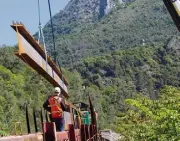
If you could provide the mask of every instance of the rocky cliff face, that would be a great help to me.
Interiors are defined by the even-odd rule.
[[[57,14],[58,15],[60,16],[61,15],[64,20],[64,21],[73,22],[77,21],[80,22],[78,21],[84,22],[88,22],[93,21],[94,17],[98,14],[98,4],[99,4],[98,0],[71,0],[65,8],[64,10]]]
[[[63,34],[69,34],[75,32],[79,32],[77,31],[81,29],[78,27],[81,27],[87,24],[92,23],[96,21],[100,18],[109,13],[115,5],[115,1],[118,1],[116,0],[70,0],[70,1],[66,7],[54,16],[53,17],[53,23],[55,31],[56,37]],[[51,40],[51,35],[50,22],[49,22],[45,25],[44,29],[44,33],[46,38],[46,40]]]
[[[99,11],[98,15],[99,13],[99,18],[101,18],[105,15],[107,15],[112,9],[115,5],[115,1],[113,0],[100,0],[99,3],[98,7],[99,5],[99,9],[98,13]]]
[[[65,8],[54,16],[53,19],[55,23],[58,22],[62,23],[60,24],[65,24],[73,22],[92,22],[99,17],[103,17],[104,15],[109,13],[115,5],[115,0],[71,0]]]

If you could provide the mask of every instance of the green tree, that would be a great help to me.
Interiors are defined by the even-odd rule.
[[[134,99],[127,99],[126,102],[128,108],[125,114],[119,114],[119,117],[117,118],[116,125],[120,125],[116,127],[115,127],[117,131],[123,134],[127,139],[132,140],[144,140],[151,141],[158,140],[156,141],[169,140],[179,140],[180,138],[179,132],[180,130],[180,118],[179,120],[180,110],[179,106],[180,104],[180,89],[174,87],[166,86],[165,88],[161,90],[161,94],[157,100],[152,100],[144,96],[138,96]]]

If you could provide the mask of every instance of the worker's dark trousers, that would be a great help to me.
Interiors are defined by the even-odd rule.
[[[64,117],[60,118],[52,118],[52,122],[55,122],[56,126],[56,130],[59,131],[64,131]]]

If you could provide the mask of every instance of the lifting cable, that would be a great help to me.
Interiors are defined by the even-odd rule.
[[[54,61],[56,65],[56,49],[55,44],[54,31],[52,19],[51,9],[50,0],[48,0],[49,11],[51,24],[52,35],[53,41],[53,45],[54,51],[53,53],[54,57]]]
[[[46,67],[46,71],[48,71],[48,66],[47,68],[48,64],[47,53],[45,41],[43,32],[41,24],[41,20],[40,7],[40,1],[38,0],[38,9],[39,23],[39,27],[38,40],[38,44],[40,44],[41,38],[42,36],[42,40],[45,54]]]
[[[58,62],[57,60],[57,56],[55,42],[54,31],[52,17],[51,11],[51,7],[50,0],[48,0],[49,11],[51,24],[52,36],[53,40],[53,44],[54,52],[53,51],[54,58],[55,65],[56,63],[57,62],[61,73],[61,77],[63,85],[63,90],[64,88],[64,84],[65,86],[64,81],[63,74],[59,60],[58,58]]]

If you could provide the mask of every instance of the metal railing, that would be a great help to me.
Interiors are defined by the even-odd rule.
[[[44,120],[43,116],[44,118],[45,116],[45,118],[48,123],[48,117],[47,112],[42,109],[38,110],[37,110],[34,108],[31,109],[31,111],[27,104],[25,104],[25,110],[26,120],[27,132],[28,134],[33,133],[32,127],[33,129],[34,127],[34,131],[35,133],[42,132],[43,130],[42,124]]]

